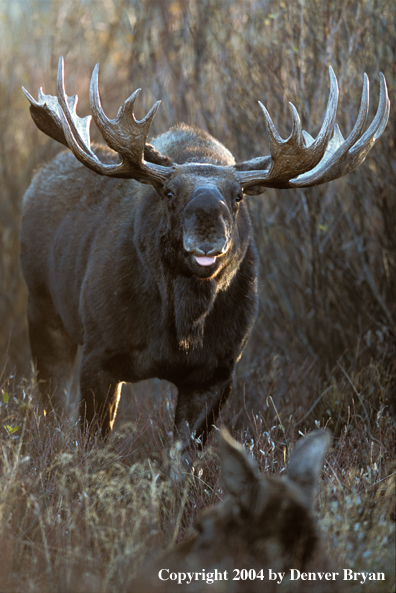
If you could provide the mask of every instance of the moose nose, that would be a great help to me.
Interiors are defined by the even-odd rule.
[[[226,247],[225,243],[221,248],[219,245],[214,245],[209,243],[205,243],[200,245],[194,249],[194,253],[195,255],[206,256],[216,256],[220,255],[226,251]]]

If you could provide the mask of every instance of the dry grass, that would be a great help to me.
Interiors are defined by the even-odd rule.
[[[150,419],[141,404],[139,422],[119,421],[119,427],[107,444],[88,445],[75,428],[65,421],[43,416],[37,410],[35,385],[26,385],[11,393],[3,388],[0,409],[0,445],[2,453],[0,470],[1,588],[6,591],[99,591],[128,590],[128,583],[145,561],[149,563],[172,545],[185,539],[193,521],[202,510],[222,497],[216,442],[214,436],[197,464],[194,481],[174,481],[180,467],[168,433],[171,417],[161,402]],[[317,509],[322,535],[337,569],[350,568],[354,571],[384,572],[387,580],[366,585],[365,591],[390,593],[394,583],[395,523],[395,422],[382,407],[369,424],[352,408],[339,436],[335,440],[324,469]],[[284,421],[281,414],[275,421],[262,414],[250,416],[249,429],[235,433],[259,462],[262,471],[279,474],[285,470],[285,455],[300,435],[293,418]],[[346,383],[338,386],[341,398],[346,387]],[[158,399],[151,396],[151,408]]]
[[[201,475],[187,488],[171,479],[178,467],[171,437],[174,391],[155,382],[128,390],[115,433],[107,444],[89,447],[68,422],[41,416],[31,375],[25,316],[26,296],[18,265],[18,241],[21,199],[35,169],[57,152],[60,147],[39,133],[30,120],[27,103],[19,89],[22,84],[34,95],[38,86],[53,94],[57,59],[63,53],[66,61],[66,89],[80,94],[80,115],[86,115],[89,78],[95,62],[101,62],[101,93],[106,112],[112,117],[121,103],[137,86],[143,88],[137,114],[145,113],[157,98],[163,101],[152,130],[155,135],[180,120],[206,128],[243,160],[267,152],[257,99],[263,100],[284,137],[290,128],[289,99],[297,105],[305,129],[316,134],[324,112],[328,86],[326,66],[332,63],[340,83],[339,123],[344,134],[351,130],[358,110],[363,71],[367,71],[371,82],[371,118],[376,108],[379,70],[386,74],[392,107],[388,128],[363,165],[347,177],[320,188],[268,193],[250,200],[260,261],[260,309],[256,326],[238,370],[233,393],[221,419],[257,458],[263,470],[278,473],[284,470],[284,452],[303,431],[328,424],[336,436],[323,476],[318,511],[324,537],[345,568],[386,572],[387,581],[366,585],[364,591],[389,593],[394,586],[395,528],[395,430],[396,208],[395,171],[396,27],[393,1],[339,0],[328,2],[193,0],[43,1],[2,0],[0,18],[0,280],[0,381],[0,591],[108,591],[127,587],[127,583],[144,559],[155,557],[172,544],[183,540],[200,510],[222,497],[214,436],[200,459]]]

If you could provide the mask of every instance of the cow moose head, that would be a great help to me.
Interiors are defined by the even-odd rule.
[[[341,577],[334,572],[322,541],[314,512],[314,503],[318,482],[331,441],[330,430],[316,430],[298,441],[293,450],[287,465],[287,475],[282,477],[261,473],[255,460],[223,429],[220,436],[220,461],[224,499],[213,506],[204,510],[195,522],[195,533],[183,543],[167,552],[154,566],[143,569],[132,587],[133,591],[165,592],[174,590],[200,592],[209,589],[219,593],[228,592],[280,591],[327,593],[339,591]]]

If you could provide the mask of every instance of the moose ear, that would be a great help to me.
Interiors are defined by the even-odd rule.
[[[261,157],[257,157],[247,161],[236,163],[233,168],[238,171],[269,170],[271,163],[271,156],[265,156]],[[244,193],[248,195],[259,195],[264,193],[267,189],[267,187],[258,183],[257,185],[246,187],[248,188],[242,188]]]
[[[318,480],[324,463],[324,459],[329,449],[332,438],[330,430],[318,430],[314,431],[297,443],[288,462],[288,479],[298,485],[304,493],[308,507],[312,507]]]
[[[261,486],[260,472],[256,463],[252,457],[246,453],[243,447],[233,439],[225,429],[222,429],[220,437],[220,457],[222,472],[223,485],[226,492],[234,498],[246,511],[254,507],[257,496]]]

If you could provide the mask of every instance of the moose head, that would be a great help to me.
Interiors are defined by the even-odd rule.
[[[331,441],[330,430],[315,430],[297,442],[288,461],[287,472],[283,477],[262,473],[253,457],[223,429],[220,435],[220,461],[224,499],[201,513],[195,523],[195,533],[183,543],[172,549],[158,560],[155,567],[151,566],[144,570],[135,581],[131,590],[161,592],[179,590],[199,593],[208,587],[217,593],[232,592],[280,591],[327,593],[339,591],[340,573],[335,573],[322,541],[314,511],[314,502],[319,479]]]

